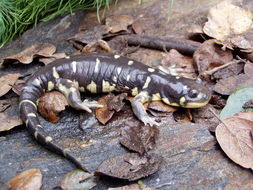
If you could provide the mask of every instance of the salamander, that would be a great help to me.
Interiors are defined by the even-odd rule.
[[[39,122],[36,102],[45,91],[57,90],[64,94],[70,106],[76,109],[91,112],[91,108],[102,106],[95,101],[82,101],[80,97],[80,92],[97,93],[106,93],[115,91],[120,92],[125,92],[134,97],[131,101],[131,106],[135,116],[145,124],[158,125],[158,123],[148,116],[143,104],[148,101],[161,101],[169,105],[190,108],[196,108],[201,107],[207,104],[210,98],[210,92],[201,82],[189,79],[173,76],[134,60],[119,55],[99,54],[88,54],[86,55],[78,55],[57,60],[42,68],[31,76],[27,81],[21,92],[19,105],[21,117],[30,132],[38,142],[45,145],[52,150],[61,154],[72,161],[80,167],[83,168],[80,162],[66,149],[62,149],[52,137],[43,130],[43,126]]]

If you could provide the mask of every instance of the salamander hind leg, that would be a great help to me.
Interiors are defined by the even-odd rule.
[[[86,100],[82,101],[80,97],[80,93],[78,87],[74,82],[68,79],[64,79],[60,78],[58,80],[57,78],[56,89],[58,90],[65,95],[70,106],[76,109],[80,110],[84,110],[88,112],[92,112],[90,108],[101,107],[103,106],[99,104],[95,101],[88,101]]]
[[[143,103],[147,102],[150,98],[147,93],[148,92],[140,92],[137,96],[136,95],[132,101],[131,100],[131,105],[134,113],[139,120],[140,120],[146,125],[148,124],[152,126],[155,125],[157,125],[158,126],[159,124],[153,120],[153,119],[149,117],[146,111],[144,105],[143,107]]]

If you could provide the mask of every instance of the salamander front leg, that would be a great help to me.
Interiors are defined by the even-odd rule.
[[[157,125],[158,126],[159,124],[153,120],[153,119],[149,117],[146,111],[144,105],[143,107],[143,103],[147,102],[150,98],[147,93],[148,92],[142,92],[135,96],[134,98],[131,102],[131,104],[133,111],[137,118],[143,122],[146,126],[148,124],[152,126],[155,125]]]
[[[90,101],[84,100],[83,103],[80,97],[80,93],[78,89],[78,86],[75,85],[77,84],[68,79],[63,79],[59,78],[61,79],[57,79],[56,88],[58,90],[64,94],[70,106],[76,109],[80,110],[84,110],[88,112],[92,112],[90,108],[100,107],[104,107],[96,102],[98,101]]]

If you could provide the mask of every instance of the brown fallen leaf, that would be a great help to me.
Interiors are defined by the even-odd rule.
[[[130,184],[132,185],[128,185],[120,187],[112,188],[108,188],[108,190],[155,190],[155,188],[151,188],[146,186],[147,185],[139,184]]]
[[[39,58],[39,61],[45,64],[45,65],[49,64],[57,59],[64,58],[66,57],[66,54],[64,53],[56,53],[52,55],[48,55],[48,56],[43,58]]]
[[[29,169],[17,175],[9,181],[9,188],[12,190],[40,190],[40,189],[42,185],[42,175],[39,169]]]
[[[219,124],[216,129],[215,132],[218,142],[223,150],[228,156],[228,157],[236,163],[242,166],[243,167],[253,169],[253,142],[252,138],[250,134],[253,129],[253,113],[252,111],[250,112],[241,112],[235,115],[224,120],[223,119],[223,123]]]
[[[133,19],[131,16],[125,15],[116,15],[114,16],[110,16],[106,18],[106,22],[105,20],[107,26],[110,27],[110,32],[112,33],[116,33],[122,31],[126,31],[128,30],[127,27],[132,24],[134,20]]]
[[[102,124],[106,124],[112,117],[116,110],[116,112],[119,112],[121,110],[124,105],[124,104],[123,100],[126,99],[127,95],[126,93],[120,94],[116,96],[113,94],[109,93],[109,94],[100,98],[99,97],[98,103],[104,106],[101,108],[96,108],[96,112],[95,113],[96,117]]]
[[[11,106],[11,101],[13,100],[9,99],[3,99],[5,100],[0,100],[0,112],[3,112]]]
[[[22,125],[23,122],[22,121],[19,116],[10,116],[6,114],[3,112],[1,113],[0,114],[0,131],[7,131],[17,126]]]
[[[249,86],[253,86],[253,77],[252,75],[240,74],[236,76],[232,76],[224,79],[219,80],[215,85],[213,89],[216,92],[223,95],[229,95],[235,90],[239,88]]]
[[[83,30],[79,32],[71,39],[69,39],[69,42],[72,43],[72,41],[79,42],[84,43],[82,44],[87,44],[95,42],[103,39],[103,35],[107,34],[109,32],[110,28],[108,26],[104,25],[99,25],[95,26],[86,30]]]
[[[12,87],[12,91],[18,95],[22,94],[21,93],[21,91],[25,84],[25,81],[23,80],[18,79],[14,84]]]
[[[21,75],[22,74],[16,73],[12,74],[10,74],[4,75],[0,77],[0,87],[1,85],[0,92],[0,97],[4,95],[8,92],[9,92],[9,91],[17,80]]]
[[[243,9],[230,3],[229,1],[222,1],[212,8],[210,10],[208,16],[208,21],[204,26],[203,30],[207,35],[212,37],[218,40],[222,41],[223,44],[230,48],[237,47],[244,49],[252,49],[252,44],[244,38],[243,34],[252,29],[253,20],[253,13],[249,10]]]
[[[68,104],[68,103],[64,95],[61,93],[57,91],[52,91],[54,92],[50,92],[46,93],[39,99],[38,104],[38,111],[44,118],[50,122],[54,123],[58,121],[59,119],[60,118],[56,115],[60,112],[63,111]]]
[[[194,53],[193,56],[194,61],[197,67],[199,73],[210,70],[211,69],[225,64],[233,59],[232,51],[227,49],[225,51],[221,49],[221,46],[217,45],[215,42],[215,40],[208,40],[206,41],[200,45]]]
[[[248,75],[253,75],[253,63],[251,62],[247,62],[244,66],[244,73]]]
[[[135,153],[127,153],[122,155],[113,157],[106,160],[102,162],[102,163],[97,169],[95,173],[96,174],[101,175],[105,175],[113,177],[122,179],[126,179],[130,181],[136,180],[141,178],[152,174],[159,170],[160,167],[162,162],[162,158],[158,155],[156,154],[152,154],[143,156],[139,156],[139,154]]]
[[[149,111],[150,109],[158,112],[162,112],[169,113],[174,112],[179,108],[171,106],[170,106],[160,101],[153,101],[149,103],[147,107]]]
[[[125,127],[121,130],[121,134],[120,143],[129,149],[137,152],[141,154],[142,154],[154,148],[155,144],[155,139],[158,135],[159,134],[159,130],[155,127],[150,127],[152,126],[146,125],[146,126],[139,122],[127,122]]]
[[[61,186],[62,190],[88,190],[96,186],[97,184],[98,178],[89,173],[77,169],[68,173],[62,178],[60,188]]]
[[[90,53],[94,52],[99,53],[113,53],[113,51],[107,42],[103,40],[97,40],[99,41],[92,42],[86,45],[81,51],[86,54],[86,53]]]
[[[50,56],[56,51],[56,47],[54,45],[47,43],[37,43],[39,44],[35,44],[30,47],[27,48],[19,53],[18,54],[7,57],[1,60],[0,59],[0,63],[3,63],[17,60],[18,61],[25,64],[28,64],[32,62],[34,57],[41,56],[45,57]]]

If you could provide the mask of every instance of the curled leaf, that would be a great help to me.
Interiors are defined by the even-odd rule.
[[[218,125],[215,131],[216,137],[221,147],[231,160],[240,165],[243,167],[253,169],[253,141],[251,135],[252,130],[253,132],[253,112],[241,112],[239,113],[226,119],[222,123]]]
[[[39,112],[44,118],[53,123],[57,122],[59,119],[60,118],[56,115],[60,112],[63,111],[68,104],[68,103],[65,97],[62,93],[55,91],[46,93],[39,99],[38,104],[38,110]]]

